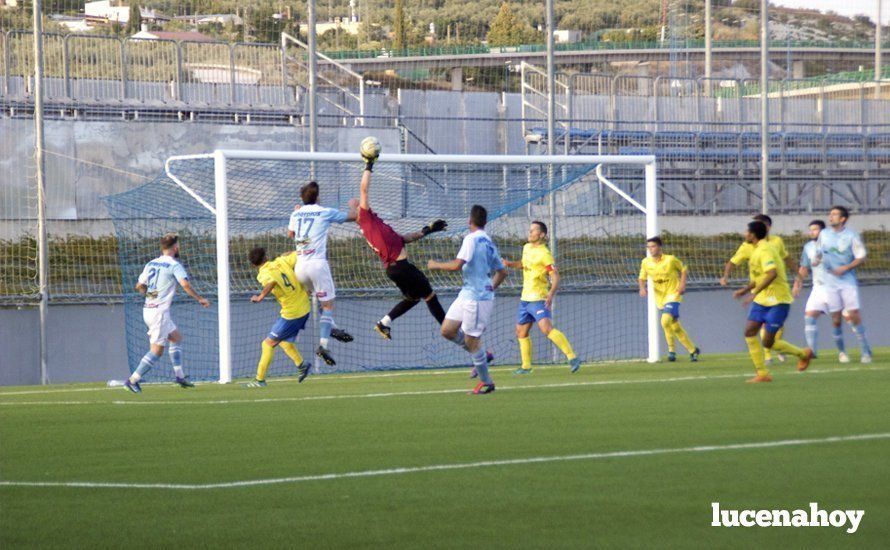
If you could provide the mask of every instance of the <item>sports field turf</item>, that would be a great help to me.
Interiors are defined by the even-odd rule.
[[[527,378],[510,375],[511,366],[494,369],[498,390],[490,396],[470,396],[466,370],[313,376],[304,383],[272,380],[268,388],[255,390],[207,384],[193,390],[147,384],[141,396],[97,385],[0,389],[0,547],[420,547],[426,548],[699,547],[887,547],[890,530],[890,352],[880,349],[873,365],[840,365],[826,356],[802,374],[788,364],[775,366],[773,384],[744,384],[752,369],[744,356],[704,356],[702,363],[586,365],[574,376],[565,367],[540,368]],[[725,509],[807,509],[812,501],[825,510],[862,509],[866,512],[856,534],[847,534],[843,528],[711,528],[711,502]],[[9,483],[24,481],[53,483],[42,487]]]

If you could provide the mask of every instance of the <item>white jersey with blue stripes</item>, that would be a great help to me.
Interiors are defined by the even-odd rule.
[[[347,221],[348,217],[346,213],[333,208],[329,208],[314,204],[302,206],[291,214],[288,229],[294,232],[295,247],[300,260],[315,259],[326,259],[326,245],[329,227],[331,223],[341,224]]]
[[[491,277],[492,272],[505,269],[498,250],[494,243],[484,230],[478,229],[465,236],[457,258],[465,262],[462,268],[463,284],[459,297],[467,300],[484,301],[493,300],[494,292]]]
[[[146,264],[138,279],[138,283],[147,286],[146,294],[145,307],[163,310],[169,309],[175,295],[177,284],[188,279],[187,271],[174,257],[163,255]]]
[[[866,258],[866,250],[859,234],[855,231],[846,227],[840,231],[828,228],[820,232],[819,239],[819,250],[826,273],[826,281],[839,288],[846,288],[859,286],[854,270],[849,270],[839,277],[831,271],[837,268],[852,263],[854,259]]]

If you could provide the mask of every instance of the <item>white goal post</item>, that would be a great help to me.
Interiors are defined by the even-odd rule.
[[[232,150],[219,149],[207,154],[172,156],[166,160],[165,169],[166,175],[215,217],[218,292],[219,383],[231,383],[232,377],[231,298],[230,294],[229,229],[227,163],[234,160],[267,161],[297,161],[307,163],[343,162],[360,163],[362,159],[359,153],[327,153]],[[472,155],[384,154],[379,155],[378,165],[387,163],[420,164],[484,164],[550,167],[551,181],[554,173],[560,166],[585,165],[596,169],[596,175],[601,185],[608,188],[645,215],[647,238],[658,235],[656,161],[653,155]],[[639,166],[643,168],[645,181],[645,198],[642,203],[630,196],[604,176],[601,169],[605,165]],[[213,163],[213,186],[211,191],[209,184],[200,188],[176,173],[175,162],[201,160]],[[650,280],[646,316],[648,361],[654,362],[660,359],[660,339],[658,314]]]

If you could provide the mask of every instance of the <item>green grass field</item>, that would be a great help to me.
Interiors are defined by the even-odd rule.
[[[207,384],[191,390],[149,384],[141,396],[95,385],[0,389],[0,547],[452,547],[547,548],[574,547],[886,547],[890,529],[890,353],[885,348],[871,365],[839,365],[826,357],[801,374],[789,365],[775,367],[773,384],[744,384],[752,369],[743,355],[707,357],[700,363],[589,365],[573,376],[564,368],[538,368],[531,377],[513,377],[508,366],[494,369],[498,390],[487,397],[465,395],[471,385],[465,370],[314,376],[302,384],[282,379],[261,390]],[[711,528],[711,502],[728,509],[805,509],[814,501],[824,509],[862,509],[866,512],[856,534],[847,534],[843,528]],[[42,486],[22,486],[22,482],[51,482]]]

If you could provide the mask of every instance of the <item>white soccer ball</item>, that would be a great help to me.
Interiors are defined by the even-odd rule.
[[[363,157],[367,159],[377,159],[381,151],[381,145],[379,141],[376,137],[370,136],[362,140],[360,147],[360,152]]]

